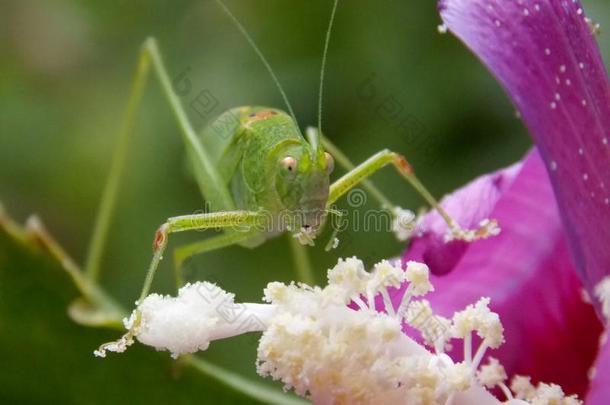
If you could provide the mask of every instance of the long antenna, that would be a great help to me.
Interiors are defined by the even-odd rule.
[[[285,92],[273,70],[271,66],[253,39],[249,34],[245,28],[225,4],[222,0],[215,0],[216,2],[223,10],[232,21],[236,27],[242,34],[258,56],[268,72],[280,93],[287,108],[298,129],[299,127],[295,114]]]
[[[323,90],[324,78],[326,63],[327,56],[331,33],[339,0],[335,0],[333,6],[328,27],[326,34],[321,67],[320,76],[319,90],[318,107],[318,131],[321,137],[322,131],[322,112]]]

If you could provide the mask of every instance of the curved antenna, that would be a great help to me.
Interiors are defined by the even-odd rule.
[[[326,34],[321,67],[320,76],[319,92],[318,105],[318,131],[321,137],[322,131],[322,112],[323,90],[324,77],[328,50],[330,39],[332,29],[339,0],[335,0],[333,6],[328,27]]]
[[[265,67],[275,84],[280,93],[287,108],[299,131],[299,125],[291,105],[283,88],[280,83],[271,66],[253,39],[249,34],[245,28],[225,4],[222,0],[215,0],[216,2],[223,10],[232,21],[236,27],[245,38],[257,55]]]

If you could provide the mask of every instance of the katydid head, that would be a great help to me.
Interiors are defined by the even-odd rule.
[[[276,195],[283,207],[289,214],[287,226],[296,233],[300,242],[311,244],[324,220],[329,194],[329,176],[335,166],[332,156],[323,150],[318,138],[322,127],[322,108],[324,73],[331,32],[339,0],[334,0],[333,6],[325,39],[320,74],[320,82],[318,104],[318,129],[308,129],[307,142],[302,137],[296,117],[287,96],[271,66],[251,36],[222,0],[215,0],[221,7],[244,37],[258,56],[275,84],[285,103],[288,114],[281,114],[265,111],[260,111],[252,115],[253,120],[247,123],[248,129],[254,132],[259,125],[280,129],[291,144],[276,153],[269,153],[270,159],[276,159],[274,168],[270,174],[268,162],[264,164],[265,177],[273,176],[276,193],[272,193],[271,200],[276,200]],[[254,190],[268,192],[268,184],[259,179],[247,179],[247,184]],[[286,126],[273,125],[287,119],[292,122]],[[295,143],[291,132],[302,139]],[[277,115],[268,121],[269,115]],[[252,162],[253,167],[257,164]]]
[[[294,231],[305,233],[314,238],[324,219],[329,192],[330,174],[334,167],[333,158],[317,144],[304,141],[288,145],[277,155],[275,187],[279,198],[284,208],[289,227]]]
[[[282,160],[282,164],[293,177],[293,183],[294,195],[288,198],[283,198],[284,205],[291,204],[302,214],[297,216],[292,228],[299,231],[294,235],[303,244],[313,245],[313,240],[316,236],[326,215],[330,184],[329,177],[334,168],[334,161],[331,155],[323,150],[320,139],[322,128],[322,109],[324,74],[327,54],[331,31],[338,3],[338,0],[334,0],[333,7],[325,40],[320,75],[318,106],[318,128],[308,128],[306,133],[308,142],[303,141],[303,145],[300,151],[302,161],[299,165],[299,159],[292,155],[288,155]],[[281,86],[269,67],[269,72],[276,83],[297,126],[296,118]],[[287,181],[279,181],[279,185],[284,188]],[[264,63],[268,66],[265,59],[261,56]],[[280,188],[277,189],[281,196]]]

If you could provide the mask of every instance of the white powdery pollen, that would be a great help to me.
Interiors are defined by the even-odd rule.
[[[476,304],[467,306],[465,310],[455,313],[453,319],[453,333],[455,337],[461,338],[465,338],[474,332],[483,339],[483,343],[489,347],[493,348],[497,348],[504,342],[503,327],[497,314],[490,311],[488,306],[490,302],[490,298],[481,298]]]
[[[445,236],[445,242],[449,242],[453,240],[462,240],[468,242],[473,242],[477,240],[486,239],[501,234],[501,229],[498,225],[497,221],[493,219],[484,219],[479,223],[479,227],[476,229],[463,229],[456,224],[448,230]]]
[[[402,333],[400,323],[396,320],[378,313],[358,311],[334,310],[329,309],[313,318],[285,312],[277,317],[261,338],[258,350],[257,373],[283,382],[285,389],[293,389],[298,395],[307,397],[315,403],[333,403],[340,398],[347,403],[370,403],[393,397],[408,396],[410,390],[416,387],[418,381],[423,382],[426,376],[442,381],[442,369],[436,374],[426,372],[433,356]],[[449,397],[447,390],[435,392],[430,388],[426,394],[443,401]],[[338,326],[336,317],[340,317],[343,321]]]
[[[372,273],[370,273],[369,280],[367,283],[366,290],[369,295],[371,293],[375,295],[386,288],[391,287],[399,288],[405,278],[405,273],[401,267],[392,265],[389,261],[384,260],[375,265]]]
[[[582,405],[583,402],[578,399],[575,395],[566,396],[560,386],[553,384],[540,383],[535,387],[531,382],[530,377],[515,375],[511,382],[510,387],[516,399],[526,401],[526,403],[536,405]]]
[[[121,352],[133,343],[134,336],[141,343],[154,347],[158,350],[168,350],[174,358],[182,354],[206,350],[212,340],[229,337],[252,331],[262,331],[265,327],[265,321],[271,312],[261,304],[234,304],[234,294],[228,293],[214,284],[206,282],[198,282],[193,284],[187,284],[180,289],[177,297],[154,294],[147,296],[129,318],[124,319],[125,327],[130,330],[125,336],[116,342],[105,345],[95,353],[103,358],[106,350]]]
[[[392,226],[393,231],[396,237],[400,241],[406,241],[411,237],[417,221],[416,216],[412,211],[399,207],[395,207],[393,211],[394,217],[393,221]]]
[[[328,271],[327,276],[329,285],[333,285],[340,286],[348,297],[365,293],[370,276],[366,271],[362,261],[354,257],[350,258],[344,259],[339,259],[337,265]]]
[[[610,276],[607,276],[601,280],[596,286],[594,291],[596,296],[600,302],[602,306],[602,313],[608,322],[610,322]]]
[[[433,286],[429,280],[429,270],[428,266],[422,263],[417,262],[413,261],[409,261],[406,268],[405,275],[405,280],[409,282],[412,288],[412,292],[414,296],[421,296],[427,294],[428,292],[435,291]]]
[[[191,353],[208,349],[212,332],[222,320],[214,310],[215,306],[213,300],[204,299],[205,294],[210,290],[210,298],[217,298],[219,304],[224,299],[229,306],[233,303],[233,295],[225,292],[215,285],[208,283],[197,283],[195,284],[188,284],[180,289],[178,297],[163,296],[158,294],[150,294],[139,307],[142,316],[142,320],[136,335],[138,340],[159,350],[168,350],[174,355],[185,353]]]
[[[488,388],[492,388],[504,382],[507,378],[506,372],[504,368],[496,358],[490,357],[488,364],[482,366],[477,374],[477,377],[480,383]]]
[[[535,386],[531,382],[531,378],[526,376],[515,375],[512,380],[510,387],[516,398],[526,400],[533,398],[536,394],[536,390]]]

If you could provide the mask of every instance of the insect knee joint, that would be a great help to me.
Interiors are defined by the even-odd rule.
[[[406,158],[404,156],[395,153],[395,163],[399,169],[409,175],[413,175],[413,170],[411,166],[408,162]]]
[[[166,222],[159,227],[155,234],[153,242],[153,252],[156,252],[165,247],[167,243],[168,236],[169,232],[169,224]]]

